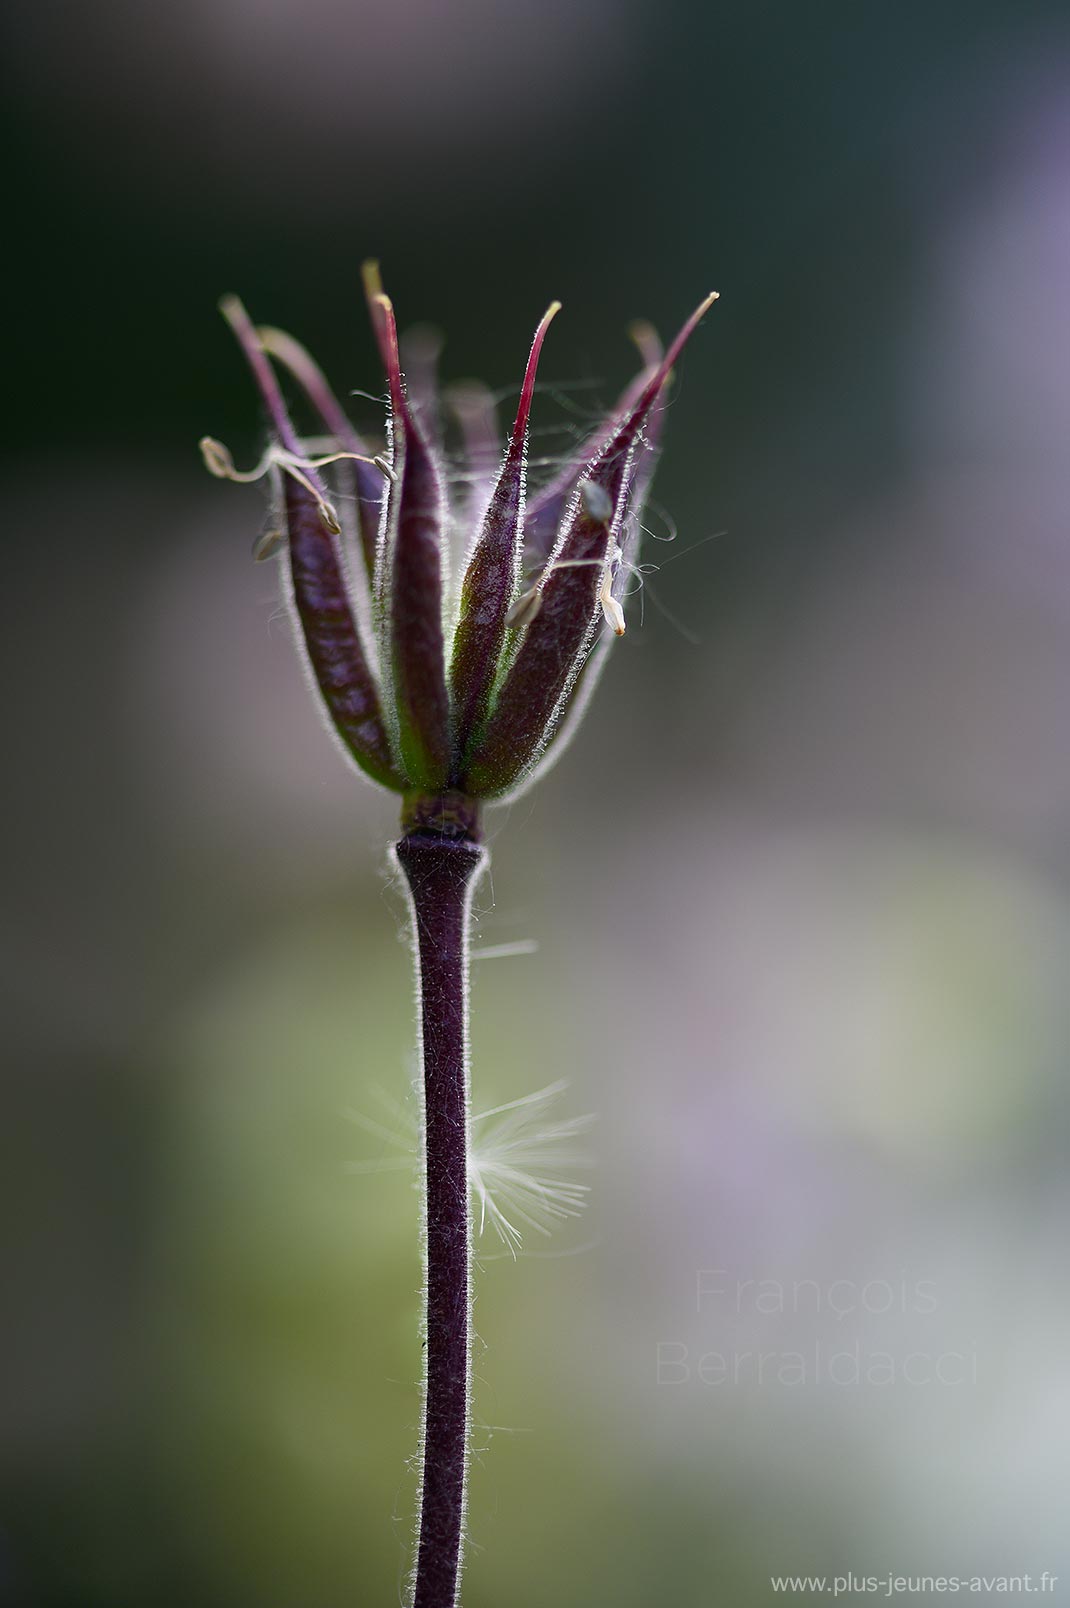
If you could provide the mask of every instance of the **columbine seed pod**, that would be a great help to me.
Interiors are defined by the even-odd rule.
[[[582,474],[539,583],[542,600],[500,688],[490,717],[465,760],[461,786],[482,798],[507,794],[527,773],[553,735],[557,717],[594,642],[606,580],[621,529],[635,510],[630,507],[642,432],[683,346],[713,301],[713,295],[704,301],[684,326],[615,432]],[[619,608],[611,611],[611,627],[617,635],[623,618]]]
[[[560,302],[552,302],[536,331],[523,382],[518,410],[506,455],[466,569],[454,638],[451,671],[454,753],[461,756],[467,753],[473,733],[486,721],[500,664],[510,610],[521,580],[523,516],[528,428],[539,358],[548,327],[560,308]]]
[[[419,408],[411,405],[401,366],[393,305],[382,289],[376,264],[364,269],[369,310],[388,385],[390,450],[372,455],[312,358],[292,337],[273,327],[255,328],[235,297],[220,304],[250,364],[270,426],[271,444],[257,469],[240,475],[223,443],[205,436],[201,453],[213,476],[241,481],[269,474],[275,487],[271,541],[257,541],[257,557],[288,548],[292,599],[309,663],[333,726],[350,757],[378,783],[416,800],[464,799],[472,836],[478,836],[478,803],[515,792],[588,696],[607,639],[624,634],[623,582],[634,560],[641,509],[657,459],[665,389],[681,350],[716,297],[705,298],[663,356],[649,325],[633,328],[645,367],[583,449],[526,502],[527,452],[531,408],[543,340],[560,304],[552,303],[535,331],[513,427],[495,476],[488,476],[489,419],[467,433],[472,458],[463,505],[450,511],[441,448],[429,422],[437,414],[431,361],[421,364]],[[358,607],[347,577],[341,519],[321,471],[340,460],[345,461],[364,588],[372,609]],[[452,525],[474,520],[456,620],[444,624],[446,536]],[[325,433],[313,443],[299,438],[290,420],[270,359],[290,373],[318,415]],[[535,579],[525,578],[525,557],[542,566]]]
[[[389,393],[388,451],[371,455],[313,360],[289,335],[255,327],[235,297],[221,303],[251,368],[270,426],[270,445],[253,471],[238,472],[226,447],[210,436],[200,442],[205,465],[216,478],[246,482],[266,475],[271,488],[269,521],[252,548],[258,560],[287,551],[292,602],[308,661],[332,726],[350,758],[372,779],[403,796],[402,835],[393,852],[410,901],[418,986],[424,1137],[425,1382],[419,1527],[410,1601],[413,1608],[456,1608],[462,1548],[469,1430],[471,1231],[469,1186],[487,1198],[470,1158],[468,1112],[468,933],[472,896],[488,860],[480,824],[480,801],[507,796],[530,778],[543,755],[562,746],[583,715],[610,642],[624,633],[623,593],[638,541],[642,505],[654,470],[671,369],[714,297],[701,304],[663,355],[648,325],[635,335],[645,367],[589,442],[525,505],[530,412],[542,345],[560,304],[551,303],[534,333],[514,424],[502,455],[486,392],[454,393],[470,457],[459,507],[449,509],[434,380],[437,346],[424,337],[407,346],[417,367],[411,402],[401,364],[394,310],[371,263],[364,287]],[[320,418],[324,436],[304,441],[293,427],[270,360],[286,368]],[[471,533],[456,618],[444,622],[446,536],[452,525]],[[553,1197],[555,1215],[568,1215],[580,1197],[567,1189]],[[326,469],[342,484],[332,497]]]

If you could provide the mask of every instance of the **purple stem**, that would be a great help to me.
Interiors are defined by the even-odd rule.
[[[426,1374],[419,1532],[412,1608],[454,1608],[458,1592],[465,1498],[469,1405],[469,1287],[470,1235],[467,1163],[468,1099],[468,929],[472,892],[488,857],[485,850],[465,832],[466,825],[445,809],[440,816],[418,805],[394,850],[408,886],[415,931],[424,1093],[426,1292]],[[471,820],[466,829],[476,836],[479,827]]]

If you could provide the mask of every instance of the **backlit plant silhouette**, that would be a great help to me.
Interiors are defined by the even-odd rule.
[[[473,890],[488,860],[481,829],[481,804],[510,797],[530,783],[579,722],[611,641],[625,632],[623,601],[638,545],[641,511],[655,466],[671,369],[715,296],[704,299],[663,355],[649,329],[638,337],[645,368],[591,438],[544,486],[525,498],[529,420],[541,348],[559,303],[552,303],[535,331],[510,439],[498,448],[486,414],[469,420],[470,468],[466,498],[452,508],[426,375],[410,390],[402,372],[393,307],[372,264],[364,270],[369,309],[389,389],[389,448],[370,453],[308,353],[281,330],[255,327],[235,297],[221,303],[252,371],[268,421],[270,443],[258,467],[242,475],[220,442],[205,436],[200,445],[207,467],[221,479],[269,481],[272,509],[255,556],[285,554],[292,604],[304,650],[331,724],[349,756],[373,781],[401,795],[402,834],[393,850],[407,886],[415,936],[422,1068],[426,1294],[424,1415],[418,1537],[412,1587],[413,1608],[452,1608],[458,1600],[469,1432],[471,1197],[487,1209],[486,1181],[471,1164],[468,1086],[468,928]],[[303,440],[291,424],[273,364],[286,370],[322,420],[323,436]],[[467,524],[467,562],[455,603],[445,585],[448,534]],[[332,494],[327,468],[346,490]]]

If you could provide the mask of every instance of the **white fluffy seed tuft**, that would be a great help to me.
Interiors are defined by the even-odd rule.
[[[470,1190],[478,1216],[473,1228],[480,1237],[492,1230],[515,1260],[529,1230],[548,1238],[559,1225],[583,1213],[591,1188],[569,1174],[591,1166],[591,1157],[576,1141],[589,1131],[594,1121],[592,1114],[554,1120],[551,1112],[569,1086],[564,1079],[531,1094],[488,1110],[471,1118],[468,1160]],[[374,1160],[349,1163],[348,1172],[367,1173],[419,1167],[419,1132],[417,1111],[398,1105],[380,1090],[374,1091],[390,1118],[387,1125],[350,1109],[344,1115],[395,1152]]]

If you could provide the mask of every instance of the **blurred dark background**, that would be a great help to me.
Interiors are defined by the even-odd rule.
[[[318,1607],[395,1601],[408,1563],[416,1412],[417,1208],[408,1174],[352,1172],[384,1148],[344,1114],[411,1109],[411,1003],[402,906],[384,871],[394,806],[348,774],[311,708],[270,571],[247,560],[262,509],[256,493],[208,481],[195,442],[210,431],[247,463],[259,451],[256,402],[215,302],[228,289],[309,344],[341,392],[381,390],[359,295],[360,260],[378,255],[401,319],[442,325],[446,377],[480,376],[510,397],[538,314],[560,296],[536,423],[549,456],[631,376],[625,325],[640,314],[670,330],[711,287],[722,293],[681,367],[652,516],[654,574],[581,738],[537,791],[497,816],[479,941],[540,948],[476,966],[474,1098],[478,1110],[568,1076],[568,1110],[599,1114],[589,1215],[515,1266],[484,1246],[467,1606],[769,1602],[771,1573],[1070,1572],[1060,1508],[1068,1468],[1066,971],[1069,959],[1070,25],[1064,4],[694,4],[687,0],[307,0],[188,0],[172,8],[62,1],[8,14],[5,588],[5,1237],[0,1601],[39,1608]],[[805,1354],[841,1342],[892,1357],[894,1382],[696,1378],[698,1355]],[[686,1348],[689,1379],[658,1373],[658,1344]],[[750,1291],[695,1300],[702,1269]],[[756,1306],[760,1280],[795,1294]]]

